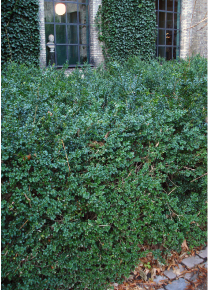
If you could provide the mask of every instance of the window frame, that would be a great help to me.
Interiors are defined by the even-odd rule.
[[[60,68],[62,68],[64,64],[60,65],[57,61],[57,47],[66,46],[66,59],[65,64],[67,60],[69,63],[69,47],[76,46],[78,51],[77,56],[78,54],[78,59],[77,63],[72,64],[68,64],[68,67],[71,68],[78,66],[83,66],[84,64],[80,62],[81,58],[80,57],[80,48],[82,47],[86,47],[87,51],[87,63],[90,63],[90,17],[89,0],[71,0],[73,1],[67,0],[44,0],[44,6],[45,8],[45,3],[52,3],[53,7],[53,20],[52,22],[46,21],[46,16],[44,10],[44,15],[45,33],[46,31],[46,25],[53,25],[54,44],[55,46],[55,67]],[[55,5],[59,3],[62,3],[66,5],[69,4],[76,4],[77,6],[77,23],[67,22],[67,11],[64,15],[66,14],[66,18],[65,22],[62,23],[56,22],[55,17],[57,15],[55,12]],[[68,39],[67,26],[69,27],[72,26],[76,26],[77,28],[77,43],[68,43]],[[65,28],[65,43],[57,43],[56,34],[57,25],[64,26]],[[86,23],[81,23],[79,17],[80,13],[80,5],[85,5],[86,7]],[[82,27],[83,26],[87,27],[86,28],[86,44],[81,44],[80,41],[80,27]],[[49,40],[47,39],[48,35],[45,35],[46,55],[46,66],[48,66],[48,64],[47,60],[49,52],[47,47],[47,43]]]
[[[159,57],[159,48],[164,49],[164,52],[166,60],[177,59],[180,55],[180,45],[181,23],[181,0],[178,0],[178,4],[177,11],[176,10],[176,0],[172,0],[173,4],[173,10],[168,10],[168,4],[167,6],[169,0],[165,0],[165,9],[160,9],[160,6],[161,0],[157,0],[155,1],[156,7],[156,21],[157,27],[156,48],[156,57]],[[165,19],[164,27],[160,27],[160,13],[164,13]],[[167,19],[168,15],[172,15],[172,29],[171,27],[167,27],[168,25]],[[164,32],[165,39],[165,43],[163,44],[160,43],[161,39],[159,34],[163,32]],[[167,36],[170,31],[172,34],[171,39],[172,43],[171,44],[167,44]],[[171,50],[171,57],[167,58],[167,49],[170,48]],[[177,22],[175,29],[175,18]],[[175,58],[174,55],[174,49],[175,51]]]

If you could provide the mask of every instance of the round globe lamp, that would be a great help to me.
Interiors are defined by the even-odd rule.
[[[56,14],[60,15],[60,16],[65,14],[66,12],[66,8],[65,4],[61,3],[59,3],[55,5],[55,10]]]

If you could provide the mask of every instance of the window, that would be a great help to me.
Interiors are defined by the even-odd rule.
[[[52,34],[54,36],[55,52],[55,66],[60,67],[68,61],[69,66],[74,67],[77,63],[82,64],[85,62],[89,61],[89,31],[88,8],[88,0],[61,1],[53,0],[44,0],[45,25],[46,45],[49,41],[48,37]],[[47,46],[46,56],[47,62],[47,66],[49,63],[50,55],[50,51]],[[58,9],[61,8],[62,10]]]
[[[156,56],[164,57],[166,60],[175,59],[179,57],[180,47],[180,0],[156,0],[156,13],[157,25],[158,29],[157,31],[156,52]]]

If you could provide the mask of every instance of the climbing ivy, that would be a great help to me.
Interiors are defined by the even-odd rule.
[[[1,54],[2,58],[1,63],[3,64],[10,60],[17,61],[15,62],[33,63],[38,64],[40,45],[39,32],[38,11],[39,7],[38,0],[2,0],[1,9],[1,26],[2,24],[1,33]]]
[[[103,44],[103,52],[106,59],[113,58],[111,59],[122,61],[130,56],[137,55],[141,55],[144,59],[153,56],[155,53],[156,19],[155,10],[155,0],[124,0],[120,1],[110,0],[103,0],[97,15],[96,23],[97,23],[99,34],[99,39]]]

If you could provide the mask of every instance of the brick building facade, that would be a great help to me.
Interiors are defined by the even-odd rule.
[[[178,0],[180,3],[180,40],[179,57],[184,58],[193,54],[199,54],[207,58],[207,0]],[[95,23],[95,18],[98,10],[98,6],[102,4],[102,0],[89,0],[89,40],[89,61],[92,65],[96,66],[104,61],[103,57],[101,45],[98,40],[98,35]],[[39,8],[40,30],[41,45],[40,56],[40,65],[43,67],[47,65],[46,58],[46,46],[45,23],[44,0],[39,0]],[[169,1],[174,1],[172,0],[166,0]]]
[[[202,56],[207,57],[207,0],[182,0],[181,11],[181,26],[180,49],[180,57],[184,58],[188,56],[199,54]]]

